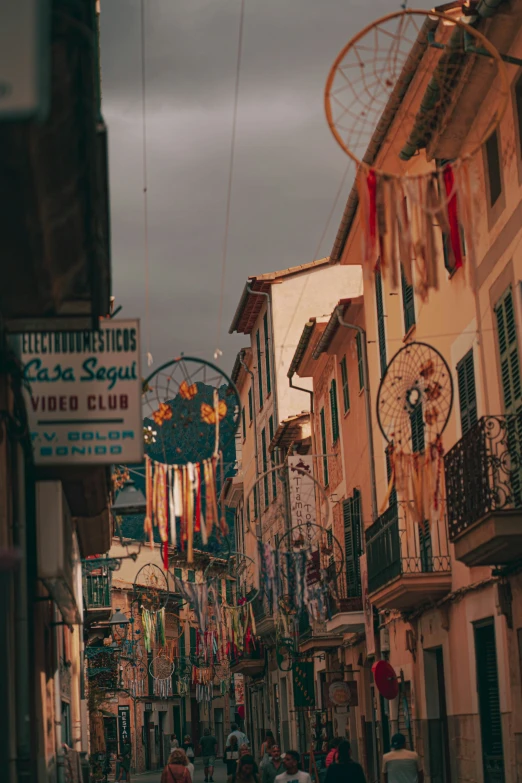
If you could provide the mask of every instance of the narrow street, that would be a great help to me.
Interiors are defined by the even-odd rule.
[[[141,783],[159,783],[161,776],[161,770],[149,772],[132,776],[132,780],[138,781]],[[217,759],[213,778],[215,783],[226,783],[226,767],[222,759]],[[203,783],[204,777],[203,763],[201,759],[196,759],[195,766],[195,771],[194,778],[192,783]]]

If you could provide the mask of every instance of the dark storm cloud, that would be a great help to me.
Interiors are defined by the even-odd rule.
[[[244,339],[226,335],[247,275],[312,261],[348,160],[331,137],[323,115],[323,87],[332,60],[347,40],[372,19],[396,9],[383,1],[313,0],[246,0],[246,9],[228,259],[222,335],[217,335],[221,258],[224,227],[240,0],[146,0],[148,166],[151,348],[156,365],[181,351],[211,359],[215,347],[223,349],[223,366],[229,370]],[[102,0],[101,34],[103,81],[103,113],[109,128],[113,259],[113,290],[127,317],[140,316],[145,331],[142,166],[140,7],[138,0]],[[318,256],[329,253],[351,182],[350,175]]]

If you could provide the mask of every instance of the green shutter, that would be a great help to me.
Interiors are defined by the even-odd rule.
[[[264,321],[264,335],[265,357],[266,380],[267,396],[271,391],[271,385],[270,362],[269,342],[268,323],[268,315],[269,314],[265,313],[263,321]]]
[[[333,443],[337,442],[339,435],[339,427],[338,408],[337,399],[336,380],[332,379],[330,387],[330,406],[332,430]]]
[[[266,428],[263,428],[261,433],[262,447],[262,453],[263,471],[264,475],[263,479],[264,491],[265,508],[268,507],[270,501],[269,494],[269,484],[268,475],[266,475],[266,471],[268,470],[267,449],[266,438]]]
[[[464,435],[477,423],[477,405],[475,381],[473,348],[471,349],[457,365],[457,373],[462,435]]]
[[[248,393],[249,413],[249,419],[250,423],[252,422],[253,418],[253,392],[252,388],[250,388]]]
[[[191,583],[195,583],[195,571],[193,570],[188,570],[188,582]]]
[[[377,321],[377,325],[381,378],[384,376],[387,366],[386,345],[384,315],[383,299],[382,276],[380,271],[377,271],[374,276],[375,277],[376,295]]]
[[[362,340],[361,333],[357,331],[356,336],[356,342],[357,352],[358,366],[359,384],[359,388],[361,391],[364,387],[364,363],[362,345]]]
[[[192,627],[190,627],[190,655],[195,657],[196,653],[196,629]]]
[[[233,588],[232,583],[230,579],[226,579],[225,582],[225,588],[226,602],[228,605],[232,605],[233,601]]]
[[[340,363],[341,371],[342,385],[343,397],[344,413],[347,413],[350,407],[349,390],[348,376],[347,367],[346,356],[344,356]]]
[[[320,413],[321,441],[322,446],[323,462],[323,474],[324,486],[328,486],[329,480],[328,467],[327,446],[326,433],[325,412],[323,407]]]
[[[413,285],[408,284],[405,277],[404,272],[401,265],[401,281],[403,304],[403,309],[405,333],[407,333],[416,322],[415,318],[414,289]]]
[[[516,413],[522,401],[522,393],[516,324],[513,299],[511,288],[510,287],[495,307],[502,384],[505,413]]]
[[[277,480],[276,471],[274,470],[271,475],[272,477],[272,492],[274,500],[277,496]],[[270,416],[269,421],[269,433],[270,441],[272,441],[274,436],[274,425],[273,416]],[[274,455],[272,453],[271,463],[272,461],[272,467],[275,467]]]
[[[262,409],[263,401],[263,390],[262,367],[261,345],[260,334],[259,328],[256,333],[257,360],[258,385],[259,391],[259,405]]]
[[[343,513],[345,544],[345,560],[348,597],[357,597],[362,595],[360,571],[361,535],[362,520],[361,517],[361,499],[359,490],[354,490],[352,497],[347,499],[343,502]]]
[[[257,483],[256,483],[253,488],[254,511],[254,519],[258,519],[258,513],[259,509],[258,504],[258,487]]]
[[[474,629],[476,664],[476,675],[482,746],[483,762],[485,771],[494,770],[495,774],[494,778],[487,775],[486,780],[504,780],[504,769],[502,724],[494,623],[492,619],[475,625]]]
[[[392,467],[389,452],[387,448],[385,451],[386,466],[388,485],[390,481],[392,474]],[[395,486],[395,482],[393,488],[391,491],[389,499],[389,507],[396,505],[397,501],[397,494]]]
[[[419,403],[410,415],[412,438],[412,451],[419,453],[423,452],[425,448],[425,436],[424,431],[423,408],[421,403]]]
[[[242,411],[242,422],[243,436],[243,440],[246,440],[246,418],[245,409],[243,406]]]

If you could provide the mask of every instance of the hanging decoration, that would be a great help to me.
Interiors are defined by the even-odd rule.
[[[448,266],[455,271],[462,267],[466,256],[470,259],[470,280],[475,266],[472,229],[475,215],[472,160],[497,128],[508,105],[509,89],[506,69],[497,49],[462,16],[462,8],[446,12],[406,9],[378,19],[357,34],[338,55],[330,71],[325,88],[325,108],[327,120],[336,141],[357,166],[357,195],[363,235],[363,257],[366,270],[378,270],[390,278],[393,287],[397,288],[403,275],[407,283],[414,284],[417,294],[425,301],[430,289],[438,289],[442,245],[437,242],[434,227],[438,226],[444,238]],[[478,90],[488,91],[488,111],[470,111],[465,134],[460,129],[458,140],[450,127],[456,116],[464,123],[458,81],[472,78]],[[400,115],[400,126],[391,132],[395,117]],[[387,134],[387,145],[380,146]]]
[[[165,609],[163,608],[157,612],[151,612],[143,607],[141,616],[143,629],[143,638],[146,651],[151,652],[153,645],[158,644],[164,646],[166,642],[165,631]]]
[[[196,695],[196,699],[198,703],[204,702],[211,703],[213,698],[213,684],[214,676],[212,667],[198,667],[194,666],[192,672],[192,683],[195,687]]]
[[[169,599],[169,590],[167,578],[162,570],[158,566],[153,563],[149,563],[139,569],[134,580],[133,587],[134,594],[140,609],[146,609],[149,613],[154,613],[159,611],[166,606]]]
[[[153,694],[160,698],[165,699],[173,695],[172,678],[174,671],[174,664],[165,654],[161,653],[153,658],[149,666],[149,672],[153,680]]]
[[[443,454],[442,435],[448,423],[453,403],[453,382],[450,370],[442,355],[429,344],[414,342],[406,345],[397,352],[388,365],[380,384],[377,396],[377,416],[380,429],[389,444],[388,452],[392,469],[388,492],[382,508],[386,509],[394,484],[402,497],[413,500],[406,505],[421,528],[430,523],[432,516],[440,515],[443,499],[442,472]]]

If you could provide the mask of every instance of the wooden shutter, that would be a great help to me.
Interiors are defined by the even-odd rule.
[[[382,276],[380,271],[375,272],[376,305],[377,313],[377,326],[379,350],[381,377],[383,377],[387,367],[386,344],[384,314],[383,299]]]
[[[362,596],[360,570],[361,536],[361,500],[359,490],[354,490],[353,497],[346,499],[343,503],[343,513],[345,544],[346,578],[347,578],[348,597]]]
[[[266,471],[268,470],[267,449],[266,438],[266,428],[263,428],[261,433],[262,447],[262,453],[263,471],[264,475],[263,479],[264,493],[265,508],[268,507],[270,501],[269,494],[269,484],[268,475],[266,475]]]
[[[196,630],[195,628],[191,626],[189,631],[190,637],[190,655],[195,657],[196,653]]]
[[[242,420],[243,436],[243,440],[246,440],[246,418],[245,409],[243,406],[242,411]]]
[[[387,478],[389,484],[392,474],[392,467],[389,452],[387,448],[385,451],[386,464]],[[397,504],[397,491],[396,493],[395,482],[389,498],[389,507],[393,506]]]
[[[249,419],[251,423],[253,419],[253,392],[252,388],[250,388],[248,393],[249,411]]]
[[[484,770],[484,783],[490,783],[503,780],[504,765],[500,703],[494,623],[492,619],[478,624],[474,627],[477,684]]]
[[[414,286],[407,283],[402,266],[401,267],[401,281],[403,304],[403,309],[405,332],[406,334],[415,323]]]
[[[262,367],[261,345],[260,334],[259,328],[256,333],[257,362],[258,383],[259,393],[259,405],[261,409],[263,402],[263,390]]]
[[[264,336],[265,358],[266,381],[267,395],[271,393],[271,385],[270,362],[269,342],[268,323],[268,315],[266,312],[263,319],[264,325]]]
[[[321,410],[320,415],[321,441],[322,446],[323,462],[323,474],[324,486],[328,486],[329,481],[328,466],[327,447],[326,434],[325,413],[324,406]]]
[[[363,355],[361,337],[361,333],[357,331],[356,336],[356,341],[358,364],[359,386],[361,391],[364,387],[364,376]]]
[[[457,365],[457,372],[462,434],[463,436],[477,423],[477,405],[475,381],[473,349],[471,349]]]
[[[341,370],[342,386],[343,396],[344,414],[348,411],[350,407],[349,390],[348,375],[347,368],[346,356],[344,356],[340,363]]]
[[[332,379],[329,392],[330,400],[331,421],[332,427],[332,436],[334,444],[338,440],[339,436],[339,427],[338,408],[337,399],[336,380]]]
[[[490,207],[494,206],[502,192],[502,181],[500,155],[500,148],[498,132],[494,130],[485,143],[486,156],[489,188],[489,193]]]
[[[274,500],[277,496],[277,480],[276,471],[274,470],[271,475],[272,477],[272,492]],[[274,435],[274,423],[273,416],[270,416],[269,421],[269,431],[270,443],[273,439]],[[272,455],[271,463],[272,461],[272,467],[275,467],[276,463],[273,454]]]
[[[412,435],[412,450],[419,453],[424,451],[425,447],[423,412],[422,404],[418,404],[414,411],[410,414],[410,418]]]

